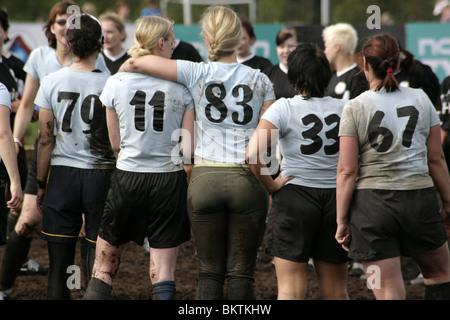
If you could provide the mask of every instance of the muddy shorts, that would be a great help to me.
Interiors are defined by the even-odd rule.
[[[347,261],[347,253],[335,239],[336,227],[336,188],[312,188],[292,184],[288,184],[273,195],[273,201],[268,216],[268,229],[266,250],[268,254],[287,260],[298,262],[306,262],[311,258],[331,263],[343,263]]]
[[[100,237],[113,245],[118,245],[132,241],[142,246],[146,236],[151,248],[170,248],[179,246],[190,239],[190,226],[186,208],[187,186],[186,174],[184,170],[164,173],[141,173],[129,172],[116,169],[112,177],[110,190],[106,203],[99,232]]]
[[[69,243],[76,242],[83,223],[82,213],[85,218],[85,225],[86,239],[91,242],[96,241],[101,216],[103,212],[110,184],[110,180],[113,170],[105,169],[100,170],[94,169],[84,169],[62,166],[52,166],[50,172],[44,203],[41,237],[49,242],[64,243]]]
[[[415,190],[377,190],[371,189],[355,190],[350,209],[350,223],[352,236],[349,249],[349,257],[356,260],[378,260],[401,256],[413,257],[437,248],[444,244],[446,240],[442,216],[439,211],[439,206],[435,189],[430,188]]]

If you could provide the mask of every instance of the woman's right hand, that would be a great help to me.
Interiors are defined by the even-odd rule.
[[[337,230],[335,236],[335,238],[339,244],[343,247],[344,250],[349,251],[349,247],[351,236],[351,232],[349,222],[348,224],[348,221],[344,223],[338,223],[337,226]]]

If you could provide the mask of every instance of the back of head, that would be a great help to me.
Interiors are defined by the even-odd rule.
[[[81,13],[81,9],[74,1],[68,0],[62,0],[55,4],[52,8],[48,16],[47,22],[43,28],[49,44],[52,48],[56,48],[56,37],[51,31],[51,26],[55,23],[57,15],[63,15],[71,13],[70,8],[72,6],[78,7],[78,12]]]
[[[384,33],[382,34],[377,34],[370,37],[364,44],[362,48],[362,54],[373,70],[375,77],[382,80],[380,84],[375,90],[379,90],[384,87],[388,93],[397,90],[399,86],[394,74],[399,65],[400,54],[399,45],[397,39],[388,33]]]
[[[208,60],[213,61],[217,61],[220,57],[230,55],[237,49],[240,44],[241,38],[241,21],[234,11],[224,6],[212,6],[207,9],[204,14],[202,20],[202,33],[208,45],[208,54],[209,52]]]
[[[310,43],[304,43],[306,44],[301,44],[288,56],[288,77],[289,81],[293,86],[297,92],[302,93],[305,99],[308,99],[312,97],[323,97],[332,75],[330,64],[324,53],[316,44]]]
[[[88,14],[80,14],[72,17],[76,21],[80,21],[79,27],[75,27],[69,28],[67,30],[66,36],[69,47],[75,57],[82,59],[91,55],[96,52],[100,52],[102,48],[103,44],[103,33],[102,28],[100,23],[97,19],[92,16]]]
[[[356,31],[354,27],[347,23],[340,23],[326,27],[325,27],[322,33],[323,40],[330,43],[332,45],[336,45],[336,44],[340,45],[342,51],[348,54],[353,54],[356,48],[358,41],[358,36]]]
[[[154,50],[157,46],[160,39],[166,39],[170,36],[173,31],[173,25],[171,21],[162,17],[154,15],[141,17],[137,20],[135,26],[134,38],[135,42],[128,52],[132,58],[137,58],[142,56],[154,54]]]

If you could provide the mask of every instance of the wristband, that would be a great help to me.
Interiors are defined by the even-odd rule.
[[[46,188],[46,184],[47,182],[42,180],[36,179],[36,182],[39,189],[44,189]]]
[[[14,142],[19,144],[20,147],[23,147],[21,140],[17,138],[14,138]]]

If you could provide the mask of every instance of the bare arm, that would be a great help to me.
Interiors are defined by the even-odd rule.
[[[194,109],[185,112],[183,116],[182,126],[181,141],[181,150],[184,159],[192,159],[194,155],[194,134],[195,113]],[[191,171],[193,167],[193,163],[184,163],[184,169],[187,174],[188,181],[189,183]]]
[[[120,139],[119,120],[116,111],[108,108],[106,108],[107,125],[108,129],[109,137],[112,149],[114,150],[117,159],[117,156],[120,151]]]
[[[168,59],[153,55],[147,55],[142,57],[128,59],[121,67],[119,71],[141,73],[172,81],[177,82],[177,61],[175,60]]]
[[[264,187],[269,193],[275,192],[282,188],[292,177],[283,178],[280,174],[274,181],[266,165],[263,160],[263,157],[267,150],[271,145],[271,140],[275,141],[278,137],[279,131],[277,127],[267,120],[261,120],[256,129],[249,142],[246,153],[246,161],[252,171]]]
[[[47,109],[41,108],[39,118],[39,139],[37,161],[37,174],[36,178],[38,182],[39,181],[46,182],[49,170],[51,158],[51,154],[55,143],[55,139],[53,131],[54,127],[54,118],[53,111]],[[37,201],[38,211],[42,214],[42,207],[45,194],[45,187],[39,186],[38,191],[37,197]]]
[[[440,196],[442,203],[442,207],[444,215],[445,214],[444,218],[450,219],[450,180],[448,170],[443,153],[441,145],[440,133],[441,135],[440,129],[438,125],[431,127],[429,135],[427,141],[427,150],[429,173]]]
[[[15,213],[19,213],[22,205],[23,196],[23,192],[21,184],[17,161],[17,156],[15,149],[14,142],[9,119],[10,119],[10,111],[8,107],[4,105],[0,105],[0,157],[6,168],[9,176],[11,185],[10,184],[11,199],[7,202],[7,206]]]
[[[339,159],[337,169],[336,194],[337,216],[337,231],[335,237],[338,243],[342,245],[344,249],[348,250],[348,246],[350,239],[350,230],[348,218],[348,212],[353,194],[355,185],[356,178],[358,173],[358,156],[359,152],[358,141],[356,138],[348,137],[340,137],[340,142]]]
[[[267,110],[275,101],[276,100],[269,100],[264,102],[262,108],[261,107],[259,118],[263,117],[262,116]]]
[[[27,75],[24,89],[24,93],[20,104],[17,111],[14,122],[14,131],[13,136],[19,140],[23,138],[31,121],[32,117],[34,113],[34,100],[38,91],[39,87],[39,80],[28,74]],[[18,151],[18,148],[15,149]]]

